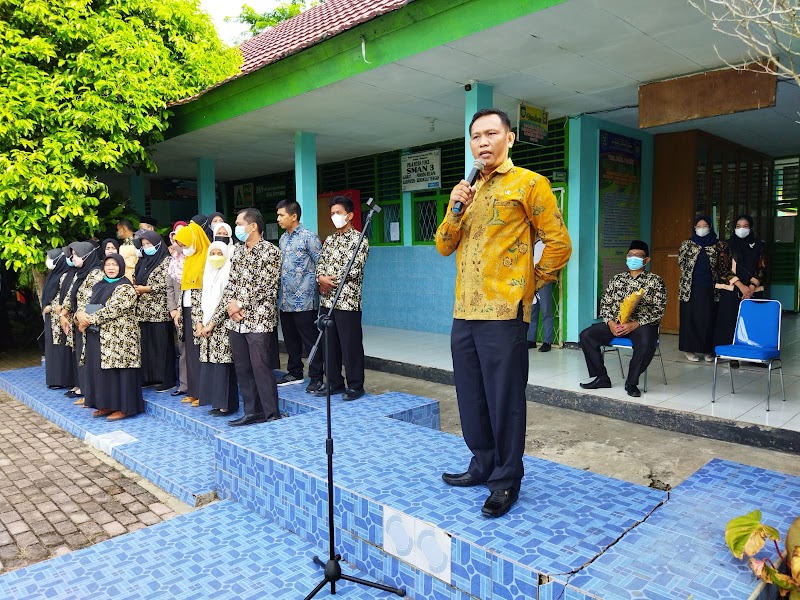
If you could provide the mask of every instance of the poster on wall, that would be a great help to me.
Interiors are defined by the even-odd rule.
[[[520,103],[518,107],[518,122],[516,140],[520,142],[538,146],[547,146],[549,116],[546,110],[532,106]]]
[[[600,130],[599,150],[598,263],[598,303],[597,312],[599,316],[599,301],[612,276],[626,270],[625,260],[631,240],[640,238],[641,153],[641,141]]]
[[[412,191],[441,188],[441,148],[427,151],[414,153],[401,156],[402,192]]]
[[[248,184],[235,185],[233,186],[234,198],[234,208],[237,209],[253,206],[254,197],[253,190],[253,183],[246,183]]]

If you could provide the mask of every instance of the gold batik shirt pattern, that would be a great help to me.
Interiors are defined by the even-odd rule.
[[[200,353],[200,361],[207,363],[224,364],[233,363],[233,357],[230,342],[229,330],[225,327],[220,325],[215,325],[209,337],[199,337]],[[223,299],[220,303],[222,310],[227,310]],[[201,308],[201,323],[203,317]]]
[[[50,315],[51,317],[50,322],[53,344],[58,345],[66,344],[70,346],[69,342],[60,325],[59,313],[60,311],[59,298],[64,284],[64,280],[67,274],[65,273],[61,275],[59,282],[59,287],[50,304],[51,310]]]
[[[645,293],[635,309],[630,319],[642,325],[659,324],[666,308],[667,292],[664,282],[660,276],[645,271],[635,278],[631,276],[630,272],[621,273],[613,276],[601,299],[600,318],[605,322],[617,320],[621,303],[634,292],[643,289]]]
[[[342,235],[336,232],[328,236],[323,245],[316,269],[316,276],[329,276],[333,277],[334,282],[338,284],[342,274],[354,251],[360,237],[360,232],[352,227]],[[364,269],[369,252],[369,244],[365,237],[359,250],[347,279],[343,284],[343,289],[335,310],[354,311],[362,311],[362,292]],[[335,288],[328,296],[320,294],[320,305],[325,308],[330,308],[337,291]]]
[[[275,245],[263,239],[248,250],[245,244],[237,245],[233,251],[228,282],[222,296],[222,301],[212,317],[212,321],[217,327],[224,323],[226,328],[241,333],[265,333],[273,331],[277,326],[277,301],[281,272],[281,252]],[[242,308],[244,319],[237,323],[227,316],[227,305],[232,298],[236,300]]]
[[[151,272],[145,285],[152,288],[151,292],[139,295],[136,307],[136,311],[137,319],[141,322],[164,322],[172,320],[167,307],[167,292],[168,280],[167,270],[170,264],[171,258],[167,257]]]
[[[704,251],[709,259],[712,276],[712,285],[721,281],[725,274],[723,264],[720,258],[727,250],[727,245],[724,241],[720,241],[710,246],[703,248],[691,240],[686,240],[679,247],[678,260],[681,271],[679,286],[679,301],[684,302],[689,302],[691,296],[692,276],[700,252]],[[719,302],[719,289],[714,289],[714,300]]]
[[[65,301],[64,306],[73,314],[81,310],[85,310],[85,308],[89,303],[94,285],[104,278],[104,274],[102,270],[98,268],[90,272],[78,288],[76,296],[76,302],[77,306],[74,311],[70,305],[71,302],[69,293]],[[78,333],[77,324],[73,322],[70,335],[67,342],[70,347],[76,348],[75,337]]]
[[[508,158],[487,178],[480,177],[476,185],[477,190],[473,201],[459,217],[449,210],[436,232],[436,248],[443,255],[448,256],[455,251],[457,268],[454,318],[470,320],[508,320],[516,318],[521,303],[525,322],[530,322],[532,302],[536,290],[557,279],[558,273],[566,264],[571,254],[571,242],[562,216],[547,178],[526,169],[514,166]],[[538,237],[544,242],[545,249],[540,261],[534,268],[532,246]]]
[[[141,367],[140,354],[140,330],[139,323],[135,315],[135,308],[137,300],[137,295],[132,285],[119,285],[106,302],[104,306],[89,316],[90,322],[100,328],[101,369],[132,368],[137,368]],[[85,361],[85,355],[81,360],[82,365]]]

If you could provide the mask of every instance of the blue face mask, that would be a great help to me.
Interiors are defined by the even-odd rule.
[[[155,255],[158,249],[158,246],[150,246],[152,247],[143,248],[144,255],[151,256]]]
[[[109,276],[105,276],[104,278],[106,282],[111,283],[113,283],[121,279],[121,277],[113,278],[114,279],[107,277]]]
[[[237,225],[235,228],[235,235],[240,241],[245,242],[249,236],[246,232],[246,226]]]
[[[69,267],[73,267],[75,266],[71,258],[67,257],[69,258],[66,258],[66,262]]]
[[[626,264],[628,268],[632,271],[634,271],[642,269],[644,265],[644,259],[640,257],[628,257],[626,260]]]

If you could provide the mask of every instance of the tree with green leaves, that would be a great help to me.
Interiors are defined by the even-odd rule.
[[[298,15],[305,10],[320,3],[319,1],[299,0],[290,0],[282,2],[273,10],[260,13],[250,6],[246,4],[242,5],[240,14],[236,17],[226,17],[224,21],[247,24],[249,27],[246,37],[252,37],[261,33],[266,30],[294,17]]]
[[[101,201],[108,207],[109,191],[97,177],[102,172],[120,172],[129,167],[155,173],[156,169],[147,148],[163,139],[170,114],[169,103],[190,97],[237,72],[242,60],[238,49],[223,46],[207,13],[201,12],[198,0],[0,0],[0,233],[0,258],[8,269],[19,271],[43,266],[46,250],[88,236],[107,226],[108,213],[100,213]]]

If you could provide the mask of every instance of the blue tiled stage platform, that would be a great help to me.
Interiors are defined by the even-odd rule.
[[[757,585],[746,566],[729,555],[722,536],[726,520],[757,508],[763,509],[766,521],[784,531],[800,507],[800,479],[723,461],[712,461],[669,494],[527,456],[521,499],[508,515],[496,521],[482,518],[479,509],[486,495],[485,488],[456,489],[443,485],[438,474],[467,464],[469,455],[460,438],[438,431],[438,403],[404,394],[383,394],[347,404],[334,399],[336,546],[346,560],[367,575],[407,589],[411,598],[440,599],[674,599],[748,598]],[[101,426],[118,429],[138,439],[111,448],[159,474],[168,468],[194,479],[188,489],[208,488],[226,501],[159,525],[162,539],[169,539],[163,564],[153,570],[123,556],[117,545],[127,540],[136,557],[149,538],[126,536],[92,547],[93,557],[111,556],[123,573],[138,568],[137,588],[179,598],[208,598],[210,589],[229,590],[212,597],[249,597],[250,588],[232,596],[233,570],[258,575],[257,564],[269,561],[257,552],[242,549],[235,533],[228,537],[207,525],[210,518],[223,528],[228,510],[245,525],[281,538],[272,544],[289,547],[283,560],[286,596],[273,593],[262,578],[253,584],[263,598],[300,597],[319,579],[309,557],[328,548],[324,400],[308,397],[300,385],[280,389],[282,411],[291,416],[277,422],[238,429],[161,394],[146,392],[148,414],[111,425],[97,422],[43,385],[43,372],[37,368],[0,374],[0,385],[58,424],[79,435],[102,433]],[[22,598],[45,597],[25,594],[24,582],[35,579],[40,587],[90,578],[96,594],[52,597],[109,597],[111,588],[120,584],[111,568],[94,573],[73,554],[0,578],[0,598],[6,597],[3,587]],[[343,584],[350,597],[374,597],[371,593]],[[297,572],[304,585],[297,585],[291,574]]]

